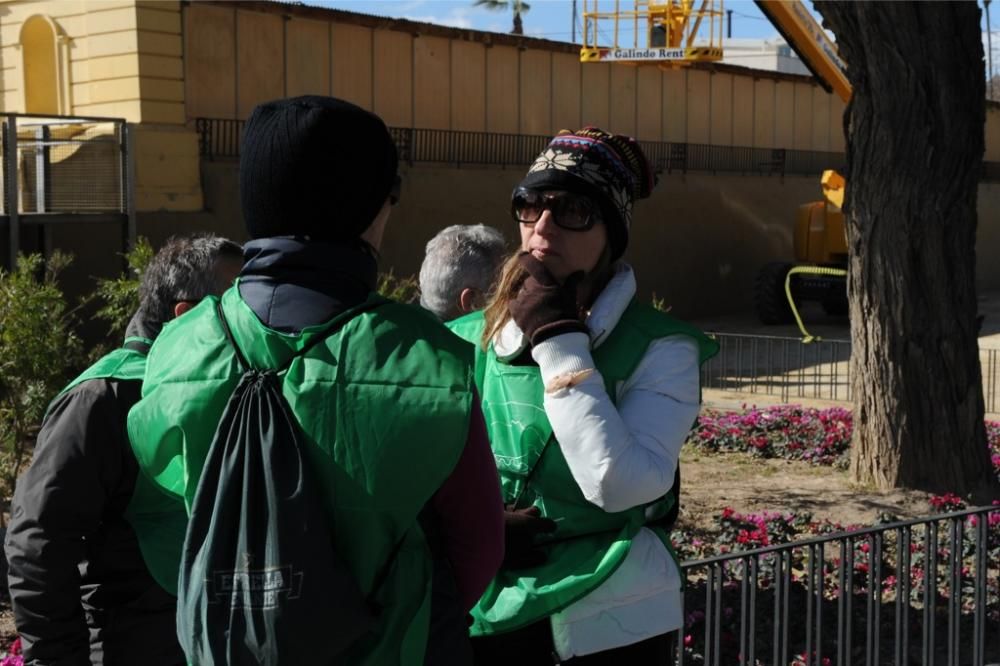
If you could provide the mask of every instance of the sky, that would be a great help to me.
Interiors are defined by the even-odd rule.
[[[433,23],[450,26],[495,32],[509,32],[511,28],[511,11],[494,11],[473,5],[473,0],[307,0],[306,4]],[[572,30],[572,0],[531,0],[529,11],[522,15],[526,35],[571,42]],[[751,0],[729,0],[724,7],[733,11],[733,37],[766,38],[777,36],[777,32],[764,17]],[[603,12],[613,9],[613,2],[605,1],[599,6]],[[625,0],[620,4],[623,8],[633,6]],[[582,12],[583,0],[578,0],[578,10]]]
[[[432,23],[455,27],[496,32],[509,32],[511,28],[511,13],[507,11],[494,11],[473,5],[473,0],[305,0],[305,4]],[[526,34],[561,41],[572,41],[572,0],[530,0],[530,8],[522,17]],[[729,0],[723,3],[726,10],[732,10],[732,37],[766,39],[778,37],[777,31],[763,15],[752,0]],[[991,13],[991,25],[994,73],[1000,72],[1000,10],[999,1]],[[613,9],[611,0],[601,0],[600,7],[602,11]],[[982,22],[984,52],[987,44],[985,12]],[[622,0],[621,7],[631,7],[633,3]],[[583,0],[578,0],[578,9],[582,12]],[[807,0],[805,4],[811,9],[812,3]],[[578,23],[577,36],[579,41],[580,27]]]

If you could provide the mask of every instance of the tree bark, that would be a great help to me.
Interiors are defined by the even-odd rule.
[[[849,249],[849,286],[854,400],[855,404],[851,467],[854,480],[884,489],[905,487],[934,492],[954,492],[980,502],[1000,496],[1000,487],[987,453],[981,375],[977,344],[975,262],[978,182],[984,147],[985,81],[978,6],[973,2],[815,2],[816,6],[834,32],[854,90],[844,118],[847,145],[847,186],[844,209]]]

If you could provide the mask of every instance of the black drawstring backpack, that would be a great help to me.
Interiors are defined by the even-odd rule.
[[[372,602],[394,561],[401,539],[380,571],[371,594],[367,599],[334,545],[330,519],[324,509],[297,422],[282,393],[282,380],[289,366],[363,310],[379,306],[383,301],[371,301],[342,315],[277,369],[252,368],[234,340],[220,304],[216,308],[222,327],[244,373],[227,404],[210,447],[192,505],[183,549],[178,593],[177,628],[180,641],[191,666],[266,666],[312,664],[323,666],[338,663],[338,657],[375,627],[378,610]]]

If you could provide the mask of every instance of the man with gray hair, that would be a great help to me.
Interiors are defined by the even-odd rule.
[[[203,234],[169,239],[144,271],[140,289],[140,304],[127,329],[123,347],[108,354],[73,381],[51,402],[38,436],[33,461],[16,485],[5,549],[10,565],[9,583],[12,606],[26,664],[140,664],[152,666],[180,666],[186,663],[175,630],[176,582],[153,579],[149,559],[180,557],[155,540],[139,541],[135,527],[139,522],[155,523],[161,535],[184,530],[187,516],[149,510],[153,488],[139,472],[126,432],[127,411],[139,400],[147,350],[166,322],[187,312],[208,294],[221,294],[233,281],[242,266],[242,247],[218,236]]]
[[[421,305],[445,322],[483,307],[487,296],[506,251],[505,240],[499,230],[480,224],[476,225],[455,225],[445,228],[427,243],[425,256],[419,275]]]

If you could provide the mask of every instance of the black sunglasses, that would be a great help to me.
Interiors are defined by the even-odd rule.
[[[401,190],[401,177],[398,173],[395,177],[394,181],[389,193],[389,198],[391,206],[394,206],[398,204],[400,200]]]
[[[511,204],[511,213],[514,219],[522,224],[532,224],[538,221],[545,210],[550,211],[554,223],[560,228],[572,231],[587,231],[600,221],[600,216],[595,206],[588,197],[568,192],[541,192],[519,186],[514,192]]]

